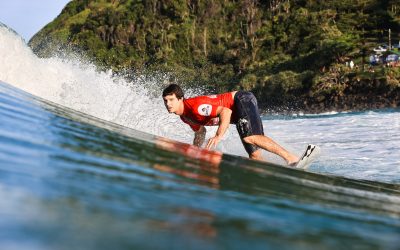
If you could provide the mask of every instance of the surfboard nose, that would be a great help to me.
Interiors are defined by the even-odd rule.
[[[299,161],[296,165],[295,167],[298,168],[304,169],[308,169],[312,162],[320,155],[321,149],[319,146],[311,144],[308,144],[305,150],[301,156]]]

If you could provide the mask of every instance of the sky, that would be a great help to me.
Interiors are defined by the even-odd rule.
[[[30,38],[48,23],[55,19],[61,12],[61,11],[70,0],[0,0],[0,22],[1,22],[14,30],[18,33],[28,42]]]

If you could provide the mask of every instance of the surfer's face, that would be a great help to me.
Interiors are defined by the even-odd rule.
[[[175,94],[171,94],[173,95],[168,95],[163,97],[164,103],[165,106],[169,113],[174,113],[180,115],[180,114],[176,113],[179,111],[180,103],[182,100],[183,99],[178,99]]]

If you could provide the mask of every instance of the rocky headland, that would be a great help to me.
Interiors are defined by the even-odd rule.
[[[57,18],[47,25],[30,40],[29,44],[37,55],[43,57],[53,56],[59,50],[78,52],[95,64],[101,70],[110,69],[117,73],[132,70],[136,72],[168,72],[173,75],[178,83],[200,86],[211,91],[249,90],[254,92],[264,110],[283,112],[308,112],[317,113],[329,111],[359,110],[396,107],[400,106],[400,64],[389,64],[385,59],[392,54],[400,54],[399,48],[395,46],[400,41],[400,4],[397,0],[337,1],[309,1],[273,0],[269,1],[247,0],[243,1],[219,0],[208,1],[176,0],[139,1],[127,0],[104,1],[100,0],[70,1]],[[368,59],[371,55],[382,60],[372,65]],[[377,46],[382,44],[377,55]]]

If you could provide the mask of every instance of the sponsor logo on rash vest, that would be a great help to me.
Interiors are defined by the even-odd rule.
[[[212,106],[209,104],[203,104],[199,106],[198,109],[198,113],[203,116],[210,116],[212,110]]]

